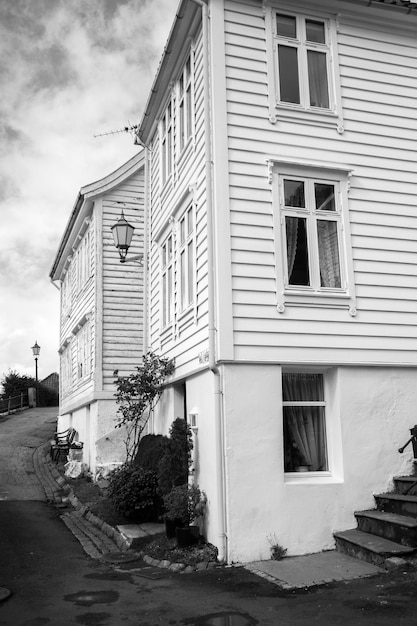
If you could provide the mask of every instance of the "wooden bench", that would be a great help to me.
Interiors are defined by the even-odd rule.
[[[51,440],[51,458],[54,462],[58,461],[61,454],[68,455],[71,445],[74,441],[77,432],[74,428],[70,427],[64,431],[56,433],[53,440]]]

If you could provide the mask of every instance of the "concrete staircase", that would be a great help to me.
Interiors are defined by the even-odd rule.
[[[335,533],[336,549],[342,552],[377,565],[383,565],[387,558],[398,557],[413,562],[417,557],[417,476],[402,476],[394,478],[394,492],[375,495],[376,509],[356,512],[357,528]]]

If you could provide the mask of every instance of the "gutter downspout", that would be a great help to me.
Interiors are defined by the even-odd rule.
[[[209,52],[209,17],[207,1],[199,0],[190,0],[202,8],[203,74],[204,100],[205,167],[207,196],[206,200],[207,214],[207,244],[208,266],[208,308],[209,330],[209,367],[214,376],[214,405],[215,439],[217,463],[216,482],[218,501],[218,534],[219,538],[218,557],[219,561],[228,561],[227,537],[226,528],[225,477],[224,442],[223,432],[224,430],[222,394],[222,379],[217,360],[216,341],[217,337],[216,316],[215,263],[214,209],[213,204],[213,163],[211,131],[210,81]]]
[[[144,218],[144,229],[143,264],[143,354],[146,354],[148,347],[148,266],[149,262],[148,247],[148,243],[150,239],[148,236],[150,191],[149,189],[150,179],[150,148],[144,145],[145,155],[145,161],[144,165],[145,177]]]

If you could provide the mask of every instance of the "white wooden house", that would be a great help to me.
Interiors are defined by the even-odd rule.
[[[126,459],[122,430],[115,430],[117,406],[115,400],[114,370],[119,370],[120,375],[131,373],[143,355],[145,298],[143,265],[137,264],[121,264],[113,240],[111,228],[123,214],[135,228],[134,250],[140,254],[144,249],[144,152],[140,153],[111,174],[96,182],[81,188],[70,216],[57,252],[50,275],[51,280],[59,283],[61,292],[60,327],[60,398],[58,430],[63,430],[71,426],[77,430],[79,440],[84,443],[84,460],[93,474],[104,473]]]
[[[334,548],[333,532],[354,526],[354,510],[373,507],[373,492],[386,489],[394,475],[410,467],[410,453],[397,453],[417,418],[417,120],[416,3],[355,0],[182,0],[136,137],[149,157],[149,346],[177,360],[175,374],[166,389],[153,424],[154,431],[166,433],[173,419],[185,415],[195,429],[195,481],[208,493],[205,533],[229,562],[269,558],[271,539],[294,555]]]

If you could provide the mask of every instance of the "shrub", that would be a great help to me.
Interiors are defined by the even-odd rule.
[[[193,447],[191,430],[185,419],[177,418],[172,424],[169,431],[170,437],[164,453],[160,460],[158,470],[158,483],[160,491],[163,495],[168,494],[172,488],[187,483],[188,479],[188,472],[192,462],[191,455]]]
[[[117,510],[126,517],[138,522],[157,521],[161,514],[162,510],[162,502],[157,490],[157,476],[155,472],[151,470],[147,470],[140,466],[124,465],[112,472],[109,476],[109,481],[108,494]]]
[[[200,490],[198,486],[194,485],[183,484],[183,485],[173,487],[171,491],[163,497],[166,519],[173,520],[180,520],[186,526],[190,524],[199,517],[204,514],[206,501],[205,493]]]
[[[169,441],[167,437],[160,434],[148,434],[140,440],[137,453],[133,463],[136,466],[140,466],[145,469],[152,470],[157,473],[160,462],[164,455],[167,449]]]

